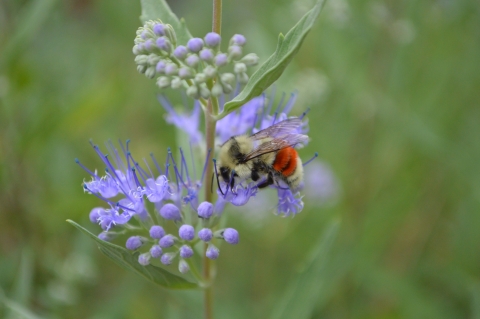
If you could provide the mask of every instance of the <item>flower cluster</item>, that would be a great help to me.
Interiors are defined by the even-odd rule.
[[[273,91],[271,96],[267,98],[265,93],[258,97],[252,99],[236,111],[229,114],[225,117],[217,122],[216,129],[216,137],[218,144],[222,144],[232,136],[255,133],[290,117],[289,114],[293,107],[297,98],[297,92],[292,93],[287,100],[284,93],[275,108],[273,103],[275,92]],[[168,112],[167,119],[176,119],[169,121],[178,128],[186,132],[189,136],[193,143],[202,139],[202,133],[198,130],[200,119],[199,113],[196,111],[197,105],[191,114],[177,114],[167,97],[161,96],[159,98],[160,102]],[[302,200],[303,196],[298,191],[294,192],[287,188],[281,188],[275,185],[269,186],[277,189],[278,201],[276,208],[276,213],[280,215],[287,216],[294,215],[302,211],[304,205]],[[255,196],[258,190],[257,183],[247,182],[237,184],[233,190],[223,193],[218,190],[219,201],[229,202],[236,206],[241,206],[246,204],[251,196]],[[303,125],[298,129],[298,133],[305,134],[308,132],[308,122],[305,116],[307,111],[300,116],[303,120]],[[223,95],[219,98],[222,109],[226,101],[225,95]],[[225,183],[220,182],[221,189],[229,189]],[[308,161],[302,165],[307,165],[310,161]],[[182,125],[187,122],[191,125]]]
[[[188,96],[197,99],[202,98],[206,99],[212,96],[218,97],[222,94],[227,94],[233,91],[235,82],[244,83],[248,82],[247,67],[258,64],[258,55],[251,53],[243,56],[243,47],[246,42],[245,36],[238,34],[234,35],[230,40],[227,53],[221,52],[220,47],[221,38],[219,34],[212,32],[208,33],[204,38],[192,38],[184,45],[178,45],[175,33],[171,26],[163,23],[159,20],[153,21],[151,20],[137,30],[133,52],[136,56],[135,61],[139,72],[152,79],[157,77],[157,84],[161,89],[170,88],[177,89],[184,88]],[[233,72],[226,72],[226,66],[233,66]]]
[[[136,232],[126,240],[126,249],[142,252],[138,256],[139,264],[148,265],[152,259],[157,259],[166,266],[172,264],[175,258],[179,257],[178,269],[182,274],[189,270],[189,260],[194,254],[194,245],[200,242],[208,243],[207,258],[216,259],[219,255],[219,249],[214,245],[214,240],[223,240],[230,244],[238,244],[240,235],[234,228],[228,228],[215,231],[211,229],[222,213],[225,203],[223,199],[214,204],[199,200],[199,194],[205,175],[205,165],[200,179],[190,172],[183,150],[180,148],[180,162],[175,161],[170,149],[165,165],[161,166],[151,153],[151,162],[158,173],[154,174],[147,160],[143,159],[146,170],[135,160],[129,150],[129,140],[125,145],[120,143],[121,151],[115,148],[111,142],[107,144],[110,155],[103,153],[97,145],[91,144],[105,166],[105,175],[101,176],[95,171],[88,170],[77,158],[76,162],[91,175],[91,180],[83,183],[84,191],[103,200],[109,207],[96,207],[90,211],[90,221],[99,224],[103,231],[97,236],[103,240],[109,241],[120,235]],[[207,153],[205,163],[209,160],[211,153]],[[151,214],[152,209],[156,214]]]

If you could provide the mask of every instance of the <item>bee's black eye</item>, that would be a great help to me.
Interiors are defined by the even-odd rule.
[[[220,167],[220,174],[222,177],[224,181],[228,182],[230,178],[230,169],[229,169],[226,167]]]

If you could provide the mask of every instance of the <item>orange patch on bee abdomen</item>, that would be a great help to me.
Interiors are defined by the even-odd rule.
[[[297,163],[297,153],[295,149],[291,147],[286,148],[282,149],[277,153],[275,160],[273,164],[273,169],[279,172],[284,176],[288,176],[292,175],[295,171]]]

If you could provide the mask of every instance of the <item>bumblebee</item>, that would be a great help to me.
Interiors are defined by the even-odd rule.
[[[299,187],[303,179],[303,169],[302,162],[294,146],[300,145],[308,140],[308,136],[298,133],[299,129],[302,125],[302,118],[290,118],[273,125],[252,135],[242,135],[234,136],[227,140],[221,147],[219,151],[219,173],[216,178],[220,189],[219,177],[233,189],[236,184],[248,179],[259,182],[258,187],[264,188],[275,183],[280,188],[280,181],[287,185],[292,191],[296,191]]]

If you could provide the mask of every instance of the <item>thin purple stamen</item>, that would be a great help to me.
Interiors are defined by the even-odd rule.
[[[308,109],[307,107],[307,110],[303,112],[301,116],[298,118],[303,119],[310,110],[310,106]]]
[[[160,166],[158,162],[156,160],[153,154],[154,153],[150,153],[150,155],[154,164],[156,167],[159,174],[160,175],[162,175],[162,171]]]
[[[290,98],[286,103],[285,106],[282,111],[283,113],[288,114],[291,110],[296,101],[297,94],[296,92],[292,92]]]
[[[196,180],[196,168],[194,159],[193,155],[192,146],[191,140],[189,143],[191,159],[193,171],[193,179]]]
[[[154,175],[148,164],[147,160],[144,158],[143,159],[143,160],[147,168],[150,173],[150,175],[153,179],[154,177]]]
[[[94,177],[96,178],[100,178],[100,177],[91,171],[82,164],[80,162],[77,157],[75,160],[76,163],[88,173]]]
[[[185,168],[185,170],[188,182],[190,184],[191,182],[188,169],[187,165],[182,148],[179,148],[180,150],[181,155],[182,167],[184,166]],[[183,175],[182,173],[182,177],[183,179]]]
[[[318,152],[315,152],[314,156],[306,162],[302,165],[305,166],[318,157]]]

